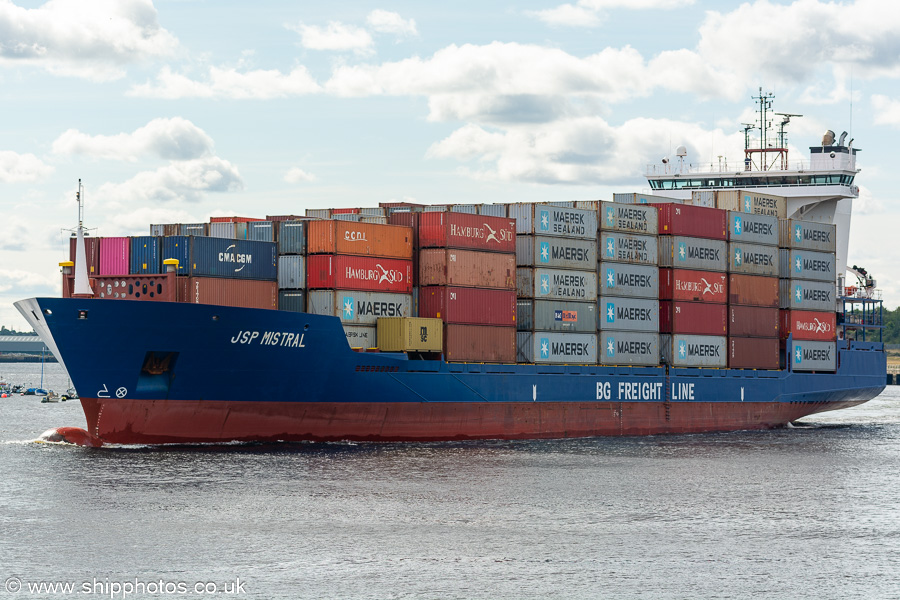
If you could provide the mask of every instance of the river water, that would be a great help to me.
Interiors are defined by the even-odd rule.
[[[761,432],[551,441],[389,444],[270,444],[92,449],[32,442],[45,428],[85,424],[78,402],[42,404],[34,397],[0,398],[0,598],[162,598],[183,596],[253,598],[654,598],[900,598],[900,385],[859,408],[807,417],[803,427]],[[0,365],[0,378],[15,383],[39,382],[40,365]],[[59,365],[47,365],[44,384],[61,392],[68,385]],[[49,591],[41,584],[69,584],[75,591]]]

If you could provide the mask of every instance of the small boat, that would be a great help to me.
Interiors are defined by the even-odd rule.
[[[47,391],[41,390],[43,393],[43,397],[41,401],[43,403],[54,403],[59,402],[60,398],[58,394],[51,390]]]
[[[79,398],[78,394],[74,387],[70,387],[67,391],[60,396],[61,401],[74,400],[78,400]]]

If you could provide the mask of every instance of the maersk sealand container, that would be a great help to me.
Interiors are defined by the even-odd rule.
[[[178,275],[205,276],[244,279],[277,280],[277,265],[276,244],[269,242],[190,236],[170,236],[162,239],[162,260],[174,258],[179,260]]]

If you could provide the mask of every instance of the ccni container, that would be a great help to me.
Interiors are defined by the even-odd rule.
[[[728,239],[732,242],[742,242],[756,244],[779,246],[779,220],[774,216],[750,214],[736,211],[728,211]]]
[[[836,287],[834,282],[818,282],[799,279],[779,279],[779,285],[780,307],[784,309],[830,311],[834,311],[836,307]]]
[[[824,224],[792,219],[782,219],[780,223],[780,241],[779,245],[783,248],[819,251],[824,252],[835,252],[836,246],[836,226],[832,224]]]
[[[660,324],[659,329],[661,333],[721,336],[727,334],[727,306],[723,304],[717,304],[701,302],[667,301],[660,301]]]
[[[755,276],[751,275],[731,274],[728,278],[728,304],[759,306],[779,307],[779,279],[772,277]]]
[[[658,265],[658,255],[659,251],[658,238],[654,236],[650,236],[604,231],[600,232],[600,246],[598,250],[603,261],[618,262],[649,265],[654,266]]]
[[[519,297],[526,298],[553,299],[581,301],[595,301],[597,297],[597,273],[593,271],[582,271],[536,268],[527,268],[517,268],[517,292]]]
[[[779,312],[778,308],[731,305],[728,310],[729,322],[728,334],[732,336],[745,337],[779,337]]]
[[[675,367],[719,367],[723,368],[727,366],[727,337],[721,336],[703,336],[674,334],[672,335],[661,335],[661,355],[663,362]]]
[[[791,334],[794,340],[825,341],[834,341],[836,337],[836,312],[789,310],[781,310],[780,314],[781,318],[781,337],[786,338]]]
[[[418,292],[418,317],[441,318],[445,323],[458,324],[477,324],[516,327],[516,293],[512,290],[496,290],[492,289],[436,286],[421,286]]]
[[[649,333],[614,331],[604,331],[599,334],[598,363],[606,365],[658,366],[660,361],[660,335],[656,333]]]
[[[739,242],[729,242],[729,255],[728,272],[735,273],[777,277],[779,273],[779,255],[777,247]]]
[[[599,311],[599,316],[598,330],[608,330],[658,332],[660,324],[659,317],[659,301],[655,299],[633,298],[622,298],[607,296],[601,296],[598,301]]]
[[[809,341],[794,341],[790,348],[790,358],[792,371],[835,371],[837,350],[835,342]]]
[[[419,275],[418,284],[423,286],[446,285],[506,289],[515,289],[516,257],[510,254],[471,250],[438,248],[429,248],[419,251]]]
[[[588,270],[595,270],[597,262],[597,244],[596,239],[590,240],[544,236],[518,235],[516,242],[516,254],[515,261],[518,266],[526,266]]]
[[[379,317],[409,317],[411,313],[412,298],[411,294],[405,294],[378,292],[370,292],[351,290],[314,290],[307,293],[307,313],[339,317],[343,323],[357,325],[376,325]]]
[[[780,262],[781,276],[797,279],[833,282],[836,280],[835,271],[835,257],[834,253],[817,252],[805,250],[791,250],[781,249],[780,254]]]
[[[598,269],[599,291],[600,295],[609,295],[621,297],[636,297],[659,298],[659,268],[655,266],[629,264],[609,262],[601,262]]]
[[[582,364],[597,364],[597,335],[584,333],[566,333],[539,331],[537,332],[517,332],[517,362],[534,363]]]
[[[658,209],[654,206],[601,202],[599,211],[600,215],[599,224],[600,230],[614,231],[622,233],[632,233],[646,235],[658,235]]]
[[[332,220],[328,221],[307,221],[307,254],[326,253],[406,259],[412,259],[412,229],[400,226],[354,222],[350,221]]]
[[[727,265],[727,245],[726,241],[680,236],[673,236],[665,235],[659,237],[659,266],[683,269],[693,269],[713,271],[726,271]]]
[[[570,238],[595,239],[598,228],[597,211],[566,207],[554,206],[550,204],[539,204],[524,203],[508,205],[508,217],[516,220],[516,233],[526,235],[558,236]]]
[[[597,330],[597,304],[593,302],[577,302],[557,300],[542,300],[518,299],[516,321],[518,331],[546,331],[592,333]]]
[[[778,338],[732,337],[728,337],[728,367],[734,369],[753,369],[778,370],[780,362],[780,347]]]
[[[499,363],[514,363],[516,356],[516,327],[502,327],[478,325],[444,324],[444,359],[449,362],[476,362]]]

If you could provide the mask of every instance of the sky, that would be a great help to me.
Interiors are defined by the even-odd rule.
[[[691,164],[740,163],[743,153],[742,123],[755,121],[753,95],[773,93],[776,112],[800,114],[787,129],[791,162],[806,160],[825,130],[848,131],[859,153],[849,259],[875,275],[889,309],[900,304],[900,253],[894,235],[900,221],[892,153],[900,128],[900,7],[893,0],[819,1],[598,0],[502,2],[241,2],[190,0],[61,0],[0,2],[0,326],[29,329],[11,303],[30,296],[60,296],[59,262],[68,259],[67,239],[77,220],[76,188],[80,178],[85,188],[85,227],[98,236],[147,235],[150,223],[206,221],[211,216],[301,214],[308,208],[374,206],[383,201],[410,201],[428,204],[612,199],[612,193],[647,191],[646,170],[684,144]]]

